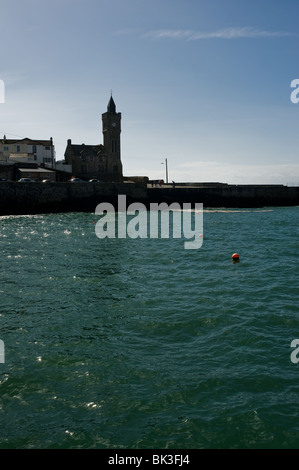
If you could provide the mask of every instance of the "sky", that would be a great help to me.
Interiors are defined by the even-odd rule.
[[[1,21],[0,76],[5,88],[4,102],[0,102],[0,135],[11,139],[28,137],[39,140],[53,138],[56,152],[56,160],[63,160],[68,138],[77,144],[103,144],[101,115],[106,111],[111,92],[118,112],[122,113],[121,154],[124,176],[147,176],[151,179],[166,179],[166,158],[169,182],[220,182],[232,184],[299,184],[299,102],[290,98],[297,88],[290,86],[293,80],[299,79],[299,0],[14,0],[1,0],[0,15]]]

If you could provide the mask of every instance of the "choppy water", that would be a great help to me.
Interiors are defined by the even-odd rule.
[[[0,338],[5,343],[5,363],[0,365],[0,448],[201,449],[206,448],[299,448],[299,365],[291,361],[291,341],[299,336],[298,241],[298,207],[245,210],[205,210],[203,246],[197,250],[184,250],[181,239],[100,239],[95,236],[95,214],[79,213],[0,217]],[[233,252],[240,253],[240,262],[233,265],[231,258]]]

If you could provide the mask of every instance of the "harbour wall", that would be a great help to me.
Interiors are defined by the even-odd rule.
[[[162,187],[154,187],[148,189],[148,198],[153,202],[163,202],[170,203],[175,202],[196,204],[194,203],[203,203],[204,207],[238,207],[242,208],[251,207],[278,206],[282,206],[299,205],[299,186],[291,187],[280,185],[233,185],[217,183],[209,184],[185,185]]]
[[[136,201],[144,201],[147,197],[146,185],[131,183],[98,183],[84,182],[80,183],[62,182],[43,183],[29,182],[0,182],[0,215],[29,214],[66,212],[94,212],[97,205],[102,202],[110,202],[114,207],[117,203],[119,193],[126,195],[127,203],[129,204]]]
[[[134,202],[140,202],[149,208],[151,203],[165,203],[170,204],[174,202],[182,203],[203,203],[204,207],[245,207],[282,206],[299,205],[299,187],[291,187],[280,185],[236,185],[216,184],[180,185],[176,186],[166,185],[159,187],[151,187],[145,183],[132,183],[128,182],[120,183],[81,183],[59,182],[50,183],[0,182],[0,215],[29,214],[56,212],[94,212],[97,205],[102,202],[110,202],[117,209],[118,195],[124,194],[128,205]]]

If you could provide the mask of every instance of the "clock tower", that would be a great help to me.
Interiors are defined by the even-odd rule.
[[[109,174],[110,172],[113,181],[118,181],[122,180],[121,146],[120,138],[121,130],[121,113],[116,113],[116,106],[114,101],[112,95],[111,96],[107,108],[107,112],[102,114],[102,130],[104,139],[103,143],[107,157],[107,169]]]

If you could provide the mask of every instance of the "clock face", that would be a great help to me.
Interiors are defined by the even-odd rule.
[[[112,123],[112,127],[116,127],[116,123]]]

